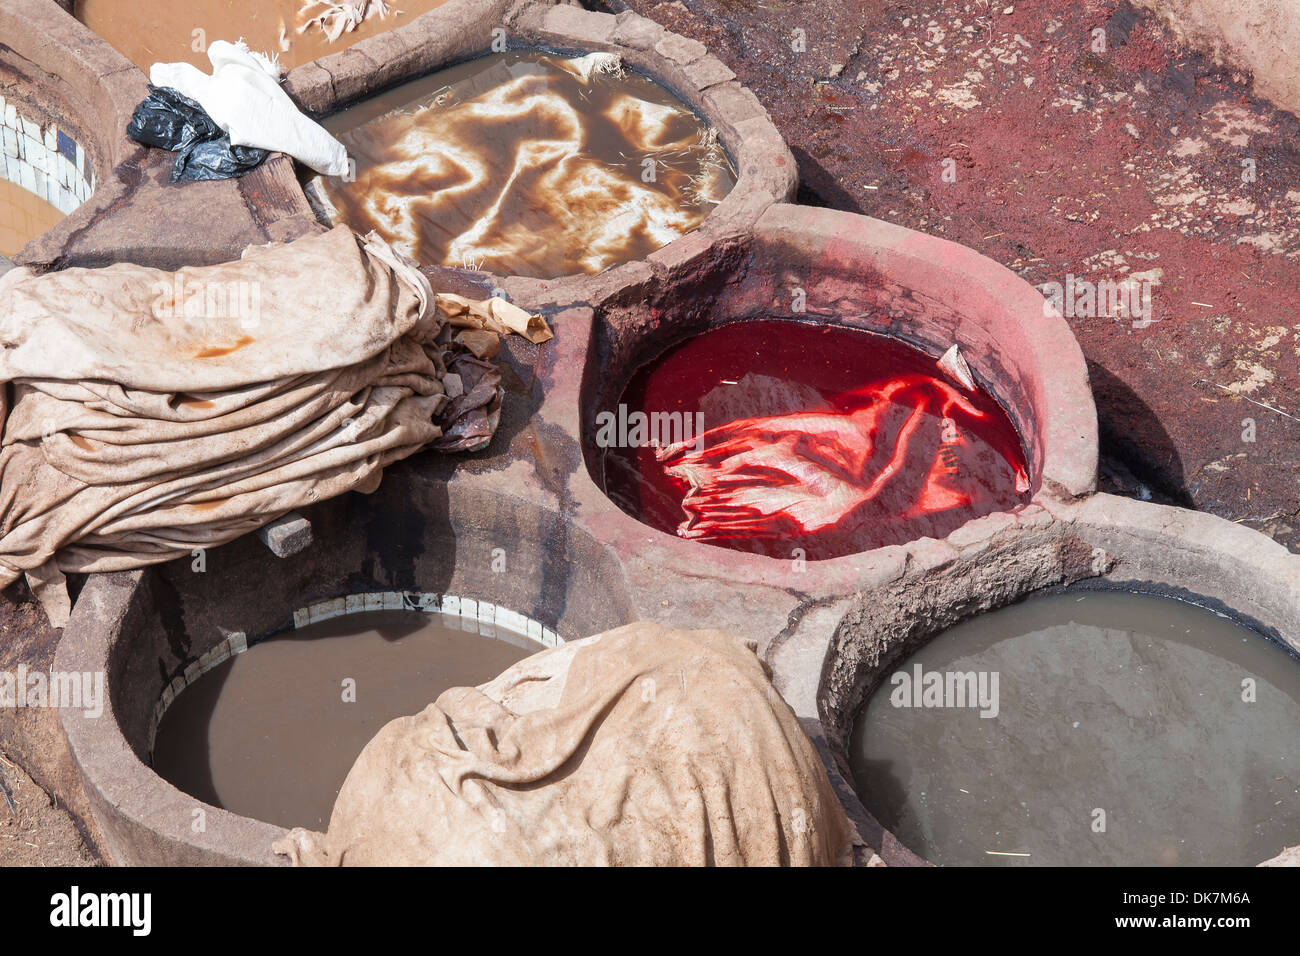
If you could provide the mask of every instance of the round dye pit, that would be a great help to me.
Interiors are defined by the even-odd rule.
[[[850,763],[862,803],[908,848],[939,865],[1254,865],[1296,842],[1300,827],[1300,665],[1295,655],[1221,615],[1171,598],[1120,591],[1069,591],[1030,599],[963,621],[888,671],[857,719],[849,747]]]
[[[598,417],[595,444],[602,450],[604,490],[622,510],[653,527],[691,540],[778,557],[831,558],[923,537],[943,537],[972,518],[1013,508],[1029,500],[1027,465],[1016,431],[1003,409],[990,396],[947,379],[933,358],[890,337],[838,326],[795,321],[757,320],[720,326],[676,346],[635,372],[614,410]]]
[[[211,68],[205,50],[209,41],[245,39],[251,49],[273,56],[285,70],[340,51],[364,39],[406,24],[417,16],[443,5],[447,0],[403,0],[399,3],[388,2],[386,16],[373,15],[349,30],[341,29],[332,42],[323,28],[312,22],[335,4],[300,0],[167,0],[151,3],[125,3],[120,0],[75,0],[73,14],[147,73],[154,62],[190,62],[206,72]]]
[[[566,637],[598,632],[633,619],[619,571],[605,547],[558,513],[435,470],[396,465],[375,492],[325,501],[310,510],[311,544],[289,558],[279,557],[252,534],[211,551],[199,569],[190,560],[172,561],[133,573],[91,575],[58,648],[58,670],[103,673],[107,704],[99,718],[65,708],[58,713],[98,831],[116,863],[284,865],[270,848],[292,825],[320,826],[305,816],[274,817],[276,790],[250,793],[256,800],[271,797],[271,810],[235,802],[250,794],[243,775],[250,755],[262,765],[259,774],[276,783],[299,771],[311,785],[287,795],[315,800],[317,816],[328,811],[338,786],[371,733],[393,717],[420,712],[450,684],[474,685],[495,677],[511,663]],[[212,759],[230,757],[219,774],[187,792],[166,779],[170,726],[193,704],[207,730],[182,734],[181,758],[195,764],[200,782]],[[285,734],[302,733],[304,753],[276,751]],[[381,631],[358,640],[329,633],[368,631],[372,614],[381,614]],[[411,623],[449,625],[452,634],[406,633]],[[231,711],[241,687],[251,688],[249,709]],[[344,679],[355,679],[356,703],[343,703]],[[336,769],[293,764],[306,756]],[[200,809],[206,828],[192,827]],[[274,693],[291,681],[287,699]]]
[[[419,713],[449,687],[480,685],[544,646],[522,634],[439,612],[378,610],[320,620],[256,644],[214,665],[167,706],[157,730],[153,750],[153,770],[180,790],[204,802],[247,817],[289,827],[325,830],[335,799],[355,759],[372,737],[390,720]]]
[[[331,223],[344,222],[361,233],[376,230],[395,247],[424,264],[479,269],[496,274],[544,278],[597,273],[620,263],[640,259],[699,226],[735,183],[734,172],[715,135],[691,109],[664,88],[604,53],[571,57],[534,51],[514,51],[483,57],[416,80],[332,116],[323,124],[342,141],[357,164],[355,181],[316,177],[305,188],[319,216]]]

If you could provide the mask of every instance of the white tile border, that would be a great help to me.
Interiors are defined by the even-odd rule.
[[[489,602],[459,596],[417,591],[381,591],[355,593],[293,610],[292,630],[348,614],[387,610],[415,611],[455,618],[456,622],[447,621],[447,626],[499,640],[526,649],[537,643],[549,649],[566,641],[558,632],[527,616]],[[153,725],[155,732],[165,712],[182,692],[209,670],[248,649],[247,634],[235,631],[196,660],[189,663],[164,689],[155,705]]]
[[[53,123],[45,126],[19,112],[16,104],[0,95],[0,176],[53,205],[66,215],[78,208],[94,192],[94,169],[79,141],[71,132]],[[63,153],[59,149],[60,135],[70,144]]]

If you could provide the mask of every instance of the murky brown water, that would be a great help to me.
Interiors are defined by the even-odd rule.
[[[74,15],[147,73],[153,62],[189,62],[208,72],[207,44],[214,40],[235,41],[243,37],[252,50],[278,56],[278,61],[285,70],[344,49],[362,39],[410,22],[414,17],[442,5],[447,0],[401,0],[389,3],[390,11],[384,18],[373,16],[331,43],[316,25],[299,34],[296,29],[325,8],[322,4],[305,4],[304,0],[153,0],[147,3],[128,0],[75,0]],[[282,30],[289,49],[281,47]],[[309,6],[300,17],[299,10]]]
[[[339,790],[363,746],[391,719],[420,712],[447,688],[482,684],[543,647],[517,635],[491,637],[446,626],[461,619],[412,611],[379,611],[351,614],[307,626],[264,641],[210,670],[175,699],[160,722],[154,746],[153,769],[179,789],[201,800],[242,815],[289,827],[325,829]],[[344,701],[346,680],[354,681],[354,701]]]
[[[332,218],[363,232],[373,229],[406,254],[429,265],[478,267],[491,272],[545,278],[600,271],[620,262],[641,258],[698,226],[735,183],[729,164],[702,121],[668,91],[641,75],[592,73],[585,81],[569,59],[531,51],[490,55],[409,83],[327,119],[324,125],[344,143],[357,165],[356,181],[319,180]]]
[[[1300,661],[1283,649],[1215,614],[1174,600],[1119,592],[1078,592],[1037,598],[955,625],[898,666],[873,695],[856,725],[849,755],[864,804],[912,850],[936,863],[966,865],[1255,865],[1300,841]],[[997,717],[984,718],[972,707],[896,707],[908,685],[890,682],[894,673],[913,675],[919,663],[924,672],[998,672]],[[1254,703],[1243,700],[1246,680],[1254,681]]]
[[[49,202],[7,180],[0,180],[0,255],[12,257],[32,239],[42,234],[65,218],[64,213]]]

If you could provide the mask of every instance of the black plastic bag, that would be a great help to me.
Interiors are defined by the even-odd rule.
[[[149,86],[150,95],[138,105],[127,128],[127,133],[131,138],[148,146],[183,152],[199,142],[218,139],[224,133],[197,103],[173,89]]]
[[[213,180],[237,177],[261,164],[267,156],[267,151],[259,148],[231,145],[228,136],[224,135],[220,139],[201,142],[179,155],[173,170],[172,180],[182,179],[191,180]]]
[[[243,146],[232,146],[228,136],[197,103],[173,89],[150,86],[150,95],[138,105],[127,127],[127,134],[136,141],[151,147],[167,149],[178,153],[171,177],[172,182],[180,180],[216,180],[239,176],[261,164],[268,154],[266,150]]]

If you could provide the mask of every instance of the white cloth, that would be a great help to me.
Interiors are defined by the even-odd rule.
[[[286,153],[323,175],[340,176],[349,171],[346,148],[322,127],[301,112],[280,85],[279,69],[266,56],[250,51],[243,41],[234,44],[224,41],[213,41],[207,50],[214,72],[209,76],[189,63],[154,63],[150,70],[150,81],[155,86],[172,88],[198,103],[218,125],[230,135],[231,143]]]

